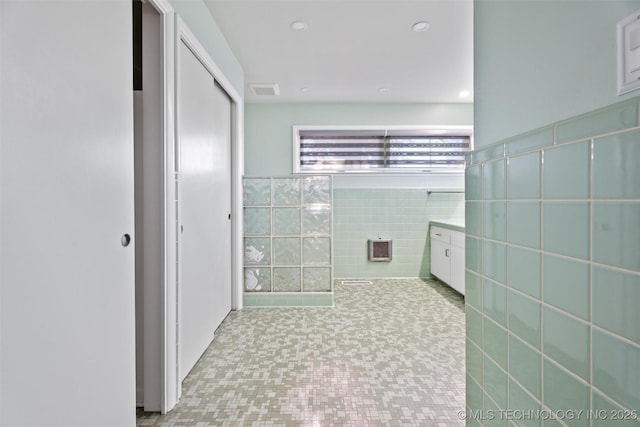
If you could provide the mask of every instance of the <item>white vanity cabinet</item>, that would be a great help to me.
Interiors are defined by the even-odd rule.
[[[465,269],[465,234],[462,232],[438,226],[431,225],[430,230],[431,270],[432,274],[442,281],[446,283],[454,289],[464,295]]]

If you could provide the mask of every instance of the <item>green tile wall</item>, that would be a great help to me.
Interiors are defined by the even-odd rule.
[[[588,419],[588,412],[576,418],[512,420],[508,425],[566,426],[640,425],[640,283],[640,125],[638,117],[640,97],[487,146],[467,156],[466,183],[468,187],[466,207],[467,238],[466,255],[468,294],[466,301],[467,357],[467,406],[469,411],[494,410],[497,419],[487,420],[477,419],[467,420],[467,425],[506,425],[508,420],[500,419],[500,410],[587,411],[635,411],[637,419],[620,422]]]
[[[454,220],[464,224],[464,193],[431,193],[427,198],[427,189],[334,189],[333,220],[334,274],[335,278],[430,277],[430,261],[428,237],[428,226],[430,220]],[[393,240],[393,256],[391,262],[370,262],[367,258],[367,239],[380,237]]]

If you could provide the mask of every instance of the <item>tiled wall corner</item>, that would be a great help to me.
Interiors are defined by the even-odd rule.
[[[495,419],[468,418],[467,425],[582,425],[587,426],[618,425],[610,419],[589,419],[589,413],[628,414],[635,419],[619,425],[640,425],[640,242],[640,129],[637,98],[514,137],[470,154],[466,171],[467,277],[466,315],[467,348],[467,414],[487,414],[486,410],[494,410]],[[543,422],[539,412],[538,418],[507,421],[505,411],[562,411],[563,417]],[[573,415],[585,410],[577,419],[568,419],[567,410]]]
[[[332,242],[332,180],[330,176],[306,176],[300,177],[244,178],[244,245],[245,249],[244,270],[244,306],[329,306],[333,305]]]
[[[338,278],[430,277],[430,262],[428,238],[428,225],[430,220],[451,220],[464,221],[464,193],[433,193],[427,196],[427,189],[335,189],[334,197],[334,276]],[[367,239],[379,237],[393,239],[393,258],[391,262],[370,262],[367,258]]]

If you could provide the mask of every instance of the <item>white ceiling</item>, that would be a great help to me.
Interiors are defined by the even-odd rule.
[[[464,0],[204,0],[214,18],[245,71],[245,101],[253,102],[473,102],[473,95],[463,99],[458,96],[461,90],[473,91],[473,0]],[[249,88],[250,83],[278,83],[280,96],[254,95]],[[431,27],[425,32],[412,32],[412,25],[419,21],[428,21]],[[295,21],[305,21],[309,27],[303,32],[292,31],[291,23]]]

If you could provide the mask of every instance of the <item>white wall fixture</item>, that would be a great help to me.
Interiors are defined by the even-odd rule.
[[[618,96],[640,88],[640,10],[618,22],[617,29],[618,61]]]

